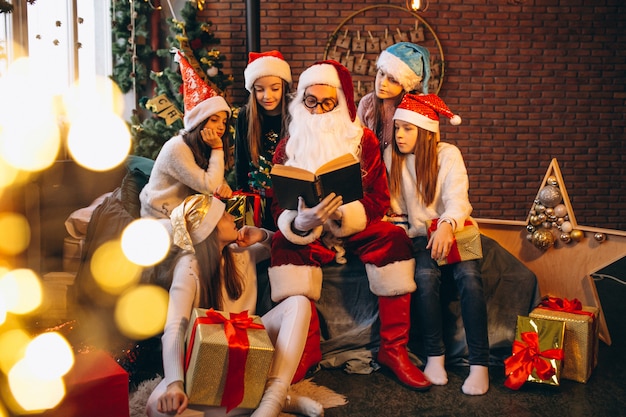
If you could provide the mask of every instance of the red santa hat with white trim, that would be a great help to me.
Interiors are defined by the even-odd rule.
[[[439,132],[439,113],[449,118],[452,125],[460,125],[462,121],[461,116],[454,114],[440,97],[434,94],[419,95],[413,94],[405,94],[394,115],[394,120],[399,120],[407,122],[432,132]]]
[[[185,130],[190,131],[199,125],[202,121],[206,120],[212,115],[224,110],[230,118],[231,114],[231,109],[225,99],[221,96],[199,76],[181,52],[176,50],[174,60],[180,64],[181,75],[183,80],[184,116],[183,120]]]
[[[338,93],[343,94],[350,114],[351,120],[354,122],[356,118],[356,106],[354,100],[354,90],[352,77],[348,69],[340,63],[333,60],[326,60],[317,62],[308,68],[300,75],[297,90],[297,96],[302,97],[306,88],[315,85],[326,85],[334,87],[338,89]]]
[[[276,76],[284,80],[290,85],[292,84],[292,78],[290,65],[285,60],[282,54],[276,50],[272,50],[264,53],[250,52],[247,66],[244,71],[245,87],[251,93],[255,81],[266,76]]]

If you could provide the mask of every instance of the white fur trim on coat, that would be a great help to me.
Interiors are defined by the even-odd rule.
[[[307,245],[320,238],[323,230],[323,226],[316,227],[305,236],[301,236],[294,233],[291,228],[291,225],[298,213],[296,210],[284,210],[279,216],[277,223],[278,228],[288,240],[292,243],[300,245]]]
[[[365,230],[367,223],[367,216],[363,205],[359,200],[342,205],[339,209],[342,214],[341,226],[336,222],[331,220],[327,222],[330,230],[335,237],[347,237],[359,232]]]
[[[316,302],[320,298],[322,283],[322,271],[320,267],[288,264],[286,265],[276,266],[268,268],[268,274],[270,282],[272,301],[279,302],[288,297],[296,295],[302,295]]]
[[[380,267],[371,264],[366,264],[365,267],[369,282],[370,289],[372,293],[378,296],[396,296],[414,292],[417,288],[414,280],[415,266],[415,259],[394,262]]]

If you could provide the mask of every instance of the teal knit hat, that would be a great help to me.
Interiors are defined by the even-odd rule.
[[[413,91],[422,83],[422,92],[428,95],[428,84],[430,77],[430,54],[427,48],[408,42],[401,42],[390,46],[381,53],[377,61],[377,67],[397,80],[406,92]]]

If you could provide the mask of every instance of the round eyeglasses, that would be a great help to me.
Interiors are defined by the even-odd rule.
[[[305,106],[309,109],[314,109],[318,106],[320,106],[323,112],[330,112],[336,107],[338,103],[334,99],[330,98],[326,98],[319,102],[315,96],[311,95],[304,97],[303,102]]]

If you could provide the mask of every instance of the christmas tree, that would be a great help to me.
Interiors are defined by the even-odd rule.
[[[183,109],[182,80],[178,66],[173,60],[172,48],[180,49],[202,77],[217,91],[223,93],[233,82],[233,77],[222,72],[224,57],[216,47],[220,42],[211,29],[211,22],[199,22],[197,3],[193,1],[186,2],[180,12],[182,21],[173,17],[166,20],[170,32],[165,40],[165,45],[154,50],[149,46],[158,34],[147,30],[152,13],[159,11],[150,6],[150,2],[130,1],[130,8],[127,0],[115,0],[112,9],[114,13],[114,42],[119,48],[114,51],[116,61],[113,77],[124,93],[130,91],[133,81],[136,87],[146,85],[151,81],[149,95],[140,98],[137,106],[148,111],[144,118],[144,112],[136,111],[131,119],[131,131],[134,141],[134,154],[154,159],[165,142],[183,127],[181,114]],[[162,64],[162,71],[147,71],[155,59]],[[156,97],[166,102],[166,107],[153,105]],[[129,46],[122,49],[121,44]],[[137,62],[133,66],[128,64],[133,62]],[[135,12],[133,17],[131,10]]]

